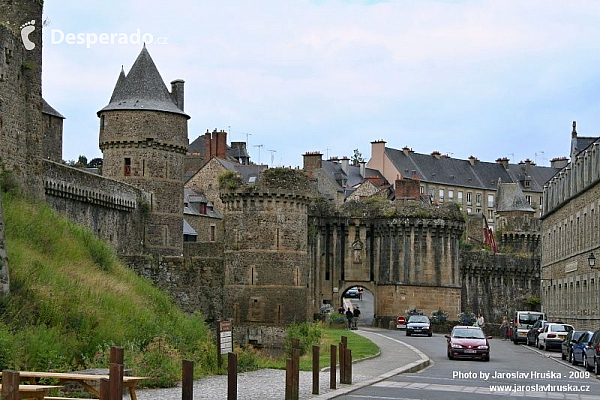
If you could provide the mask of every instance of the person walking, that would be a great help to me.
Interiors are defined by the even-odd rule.
[[[508,340],[508,332],[509,324],[508,317],[505,315],[503,318],[503,319],[502,323],[500,327],[502,331],[503,335],[503,340]]]
[[[354,308],[353,312],[353,316],[352,323],[353,329],[357,329],[357,322],[361,313],[358,306]]]
[[[479,313],[477,317],[476,322],[478,327],[483,328],[485,324],[485,321],[483,315]]]
[[[349,306],[345,314],[347,319],[348,325],[348,329],[352,329],[352,321],[354,317],[354,316],[353,312]]]
[[[359,300],[362,301],[363,289],[361,286],[358,290]]]

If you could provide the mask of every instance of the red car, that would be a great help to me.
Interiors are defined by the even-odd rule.
[[[491,335],[486,337],[481,328],[473,326],[455,326],[450,335],[444,335],[447,339],[447,355],[449,359],[460,358],[478,358],[488,362],[490,358],[490,348],[488,339],[492,339]]]

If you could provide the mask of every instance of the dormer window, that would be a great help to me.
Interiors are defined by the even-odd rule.
[[[531,188],[531,180],[529,179],[525,179],[524,183],[524,187],[527,188]]]
[[[200,203],[200,214],[205,215],[207,214],[207,204],[205,203]]]

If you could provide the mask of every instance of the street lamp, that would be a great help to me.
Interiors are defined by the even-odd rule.
[[[596,268],[595,262],[596,264],[596,258],[592,251],[589,256],[588,259],[588,263],[589,267],[593,269]]]

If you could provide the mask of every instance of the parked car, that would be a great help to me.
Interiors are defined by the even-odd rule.
[[[569,358],[569,362],[571,362],[571,351],[573,344],[577,342],[582,335],[588,331],[580,330],[571,330],[561,345],[561,356],[563,361]]]
[[[541,349],[547,350],[553,347],[555,348],[559,348],[569,332],[574,329],[572,325],[559,323],[550,323],[545,326],[543,331],[538,336],[538,348]]]
[[[513,320],[513,325],[511,335],[514,344],[517,345],[521,341],[525,342],[527,339],[527,334],[530,328],[534,325],[537,320],[545,320],[546,318],[545,313],[540,312],[528,311],[516,311]]]
[[[347,298],[359,298],[359,292],[357,287],[351,287],[345,292],[344,297]]]
[[[449,359],[460,358],[479,358],[485,361],[490,361],[490,348],[488,339],[493,338],[490,336],[485,337],[484,333],[480,327],[470,326],[455,326],[450,335],[445,335],[447,342],[447,355]]]
[[[428,317],[423,315],[413,315],[409,317],[409,318],[406,324],[406,336],[410,336],[412,334],[426,334],[431,337],[432,335],[432,330],[431,323]]]
[[[593,335],[593,331],[583,331],[583,333],[580,337],[572,346],[571,352],[569,355],[569,362],[574,365],[576,365],[580,363],[584,364],[584,359],[586,356],[586,354],[590,348],[589,343]]]
[[[595,331],[589,343],[590,351],[586,352],[586,357],[584,365],[585,365],[587,369],[592,370],[596,375],[600,375],[600,329]]]
[[[540,319],[540,320],[535,321],[533,325],[527,332],[526,340],[526,344],[529,346],[538,346],[537,340],[538,336],[543,330],[545,326],[550,322],[545,320]]]

